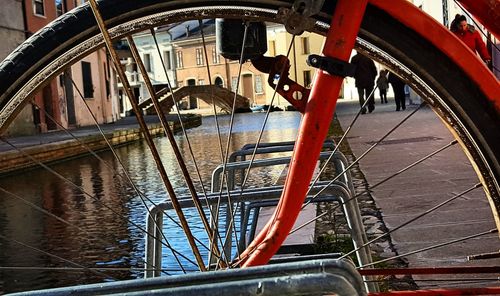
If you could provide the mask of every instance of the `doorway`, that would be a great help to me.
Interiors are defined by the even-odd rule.
[[[254,93],[252,77],[253,77],[252,74],[243,74],[242,78],[243,96],[249,99],[250,106],[251,105],[253,105],[254,101]]]
[[[216,77],[214,83],[216,86],[223,87],[223,81],[221,77]]]
[[[250,102],[250,106],[252,106],[254,102],[253,98],[254,90],[253,92],[253,87],[252,74],[243,74],[243,78],[242,76],[243,82],[243,96],[247,98]]]
[[[54,114],[54,93],[52,87],[53,82],[43,88],[42,93],[44,111],[47,116],[45,116],[46,120],[45,121],[46,127],[47,125],[47,130],[56,130],[57,126],[55,122],[54,123],[54,118],[56,118]]]
[[[190,95],[189,98],[189,109],[196,109],[198,106],[197,98]],[[187,85],[190,86],[195,86],[196,84],[196,80],[194,79],[191,79],[187,80]]]
[[[71,68],[69,68],[64,71],[62,78],[64,82],[64,88],[67,107],[68,119],[68,123],[71,127],[72,126],[76,125],[76,115],[74,98],[73,83]]]

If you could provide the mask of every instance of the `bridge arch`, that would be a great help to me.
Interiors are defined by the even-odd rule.
[[[235,93],[226,88],[215,85],[195,85],[191,86],[185,86],[178,89],[171,93],[170,94],[167,88],[161,90],[156,94],[159,99],[161,108],[165,113],[169,113],[174,105],[173,98],[178,102],[187,97],[190,98],[196,98],[202,100],[210,105],[213,103],[224,111],[229,112],[232,110]],[[248,98],[240,95],[236,95],[236,104],[235,109],[239,112],[250,112],[250,102]],[[149,114],[153,114],[156,113],[155,109],[150,98],[138,105],[142,108]]]

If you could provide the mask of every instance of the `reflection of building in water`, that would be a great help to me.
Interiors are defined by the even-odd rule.
[[[20,175],[0,179],[0,187],[12,192],[52,214],[67,221],[70,225],[36,209],[7,194],[0,193],[0,234],[46,252],[85,266],[95,267],[99,264],[111,267],[128,267],[139,264],[133,250],[140,248],[132,244],[142,244],[143,233],[129,222],[143,223],[145,210],[142,205],[135,213],[137,217],[131,217],[129,185],[121,183],[115,171],[111,171],[105,164],[89,156],[83,163],[80,158],[53,166],[54,170],[74,182],[74,186],[52,174],[36,170]],[[49,283],[56,286],[103,281],[103,277],[87,272],[66,272],[62,276],[60,271],[36,270],[36,267],[77,267],[70,263],[0,238],[0,266],[16,266],[35,267],[34,270],[16,272],[15,279],[9,280],[11,274],[0,272],[0,291],[5,290],[47,288],[47,283],[40,278],[58,279],[56,283]],[[131,272],[126,271],[118,273],[113,272],[111,276],[123,279],[131,278]],[[101,155],[109,164],[114,162],[110,153]],[[82,190],[90,195],[85,195]]]
[[[0,237],[0,266],[45,266],[45,256],[37,251],[26,247],[16,242],[16,241],[36,248],[43,249],[44,245],[44,225],[47,218],[42,214],[26,203],[27,202],[40,206],[42,201],[39,186],[33,187],[20,194],[18,188],[26,188],[26,184],[31,184],[30,178],[19,178],[19,176],[12,177],[0,179],[0,188],[4,189],[0,193],[0,235],[4,236],[7,238]],[[29,283],[34,283],[39,279],[41,272],[37,270],[30,270],[13,272],[10,270],[2,270],[0,273],[0,295],[5,291],[14,291],[19,288],[19,276],[21,276]],[[24,203],[14,196],[3,191],[15,193],[17,196],[26,200]],[[17,177],[15,181],[11,178]]]

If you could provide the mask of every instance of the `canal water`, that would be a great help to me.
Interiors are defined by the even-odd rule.
[[[93,156],[88,156],[52,165],[52,169],[65,179],[43,169],[32,170],[0,179],[0,187],[10,193],[0,192],[0,293],[39,289],[122,279],[140,278],[144,273],[138,269],[144,265],[144,232],[146,212],[144,202],[147,206],[164,201],[167,196],[145,142],[137,142],[116,149],[120,162],[109,152],[98,153],[104,162]],[[205,189],[209,191],[212,170],[222,161],[214,117],[204,117],[202,125],[187,132],[203,181]],[[294,141],[301,115],[296,112],[273,112],[270,117],[261,142]],[[265,113],[236,114],[230,151],[238,150],[246,143],[255,143],[264,119]],[[188,192],[182,177],[178,172],[175,157],[166,138],[155,138],[156,142],[165,166],[169,172],[169,177],[179,195]],[[248,187],[273,183],[279,177],[282,167],[271,167],[252,172]],[[166,225],[174,232],[168,236],[171,243],[182,252],[190,252],[182,232],[167,218]],[[219,116],[219,123],[225,150],[230,116]],[[81,270],[81,267],[125,268],[121,271],[104,271],[105,275]],[[121,161],[133,182],[148,200],[141,199],[123,173]],[[165,264],[172,267],[171,273],[179,273],[172,254],[165,254]],[[176,135],[179,147],[186,154],[189,150],[183,135]],[[199,220],[194,213],[187,211],[189,223],[200,225]],[[194,164],[190,156],[186,160],[190,172],[194,172]],[[193,228],[196,236],[203,237],[203,230],[199,226]],[[194,177],[197,188],[201,192],[201,183]],[[193,265],[186,264],[188,269],[194,269]],[[67,222],[59,221],[57,216]]]

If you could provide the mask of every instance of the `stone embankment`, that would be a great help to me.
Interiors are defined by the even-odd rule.
[[[92,151],[101,151],[109,149],[108,145],[103,136],[114,146],[124,145],[142,139],[143,135],[140,130],[136,121],[131,118],[126,118],[114,123],[101,126],[102,134],[96,127],[90,128],[89,127],[72,129],[67,131],[57,131],[39,135],[7,138],[0,142],[0,175],[7,174],[34,167],[39,165],[38,162],[46,164],[64,160],[88,154]],[[154,137],[165,135],[163,129],[155,116],[148,116],[147,123],[150,134]],[[183,124],[185,128],[191,128],[201,125],[201,115],[183,115]],[[173,116],[168,118],[171,128],[176,132],[181,131],[181,126],[176,117]]]

